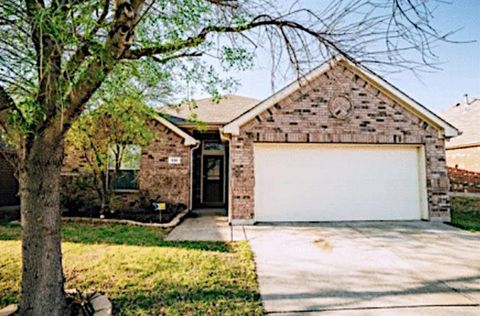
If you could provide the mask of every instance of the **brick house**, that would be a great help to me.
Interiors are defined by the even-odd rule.
[[[455,192],[480,193],[480,130],[479,126],[480,116],[480,99],[476,98],[469,98],[466,94],[464,99],[453,106],[446,109],[440,112],[441,117],[455,125],[461,132],[459,136],[451,139],[446,142],[446,160],[450,182],[451,191]]]
[[[11,160],[14,160],[13,152],[7,149],[0,144],[0,204],[0,208],[6,207],[17,206],[19,205],[19,201],[18,192],[19,187],[17,179],[15,176],[15,168],[11,165]]]
[[[480,130],[479,126],[480,116],[480,99],[474,98],[469,100],[467,95],[465,99],[453,106],[439,113],[441,116],[456,126],[461,131],[461,135],[446,142],[446,152],[447,164],[449,167],[462,169],[476,172],[480,172]]]
[[[457,129],[367,69],[342,58],[334,58],[263,101],[231,95],[224,98],[217,104],[209,99],[198,100],[195,106],[184,105],[176,109],[165,109],[154,123],[158,137],[147,146],[138,150],[137,182],[133,188],[124,188],[118,192],[130,204],[145,193],[170,203],[181,203],[192,209],[219,207],[225,209],[231,224],[251,224],[255,222],[298,221],[449,219],[448,180],[445,161],[445,140],[458,135]],[[75,174],[79,167],[71,165],[66,157],[65,174]],[[204,123],[200,125],[191,123],[192,116]]]

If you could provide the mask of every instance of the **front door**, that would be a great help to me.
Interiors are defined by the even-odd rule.
[[[203,203],[207,206],[224,206],[224,156],[203,156]]]

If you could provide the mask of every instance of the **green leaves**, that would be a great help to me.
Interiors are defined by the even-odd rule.
[[[82,153],[86,156],[92,169],[102,170],[106,170],[109,162],[109,151],[113,144],[120,146],[122,150],[127,146],[133,144],[139,146],[145,146],[154,136],[154,132],[150,127],[150,123],[156,114],[154,110],[143,102],[143,100],[139,97],[125,95],[115,97],[84,114],[72,127],[67,136],[67,151]]]
[[[220,7],[214,3],[203,0],[167,0],[145,1],[140,12],[135,12],[139,18],[127,48],[131,50],[166,45],[174,50],[135,60],[123,60],[110,52],[118,46],[110,46],[115,18],[116,2],[112,1],[49,2],[37,5],[33,2],[26,9],[24,2],[17,0],[6,0],[0,7],[0,17],[6,17],[8,23],[0,23],[0,76],[7,83],[3,85],[19,105],[19,110],[10,112],[9,127],[24,134],[35,133],[38,128],[54,120],[67,122],[65,126],[69,127],[78,116],[84,109],[90,112],[103,104],[116,104],[115,99],[120,95],[126,95],[152,105],[176,102],[185,98],[190,98],[192,93],[201,94],[207,93],[218,98],[221,94],[234,88],[237,83],[229,77],[221,76],[216,70],[217,61],[199,61],[190,55],[201,55],[206,51],[215,52],[224,70],[245,70],[252,66],[253,55],[244,48],[232,48],[225,45],[218,49],[214,36],[192,41],[188,46],[181,45],[191,38],[195,38],[202,29],[214,25],[247,23],[249,16],[245,11]],[[88,94],[87,88],[94,92]],[[60,119],[54,115],[65,116]]]
[[[222,65],[224,69],[228,71],[230,69],[243,71],[251,69],[254,65],[254,57],[253,53],[242,47],[233,47],[223,46],[221,52],[222,52],[221,57]]]

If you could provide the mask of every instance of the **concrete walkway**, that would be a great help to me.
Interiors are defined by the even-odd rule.
[[[250,226],[229,228],[225,218],[209,217],[191,218],[173,230],[168,240],[231,240],[229,233],[233,232],[233,240],[248,240],[254,253],[261,295],[266,313],[272,315],[444,315],[480,315],[480,234],[471,233],[438,223],[422,222],[389,222],[337,223],[302,225],[290,225]]]
[[[246,234],[243,226],[230,226],[228,223],[228,218],[225,216],[198,216],[191,218],[187,218],[178,226],[171,231],[166,238],[166,240],[171,241],[231,241],[246,240]]]

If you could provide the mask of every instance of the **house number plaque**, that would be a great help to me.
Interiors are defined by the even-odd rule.
[[[168,156],[168,163],[171,164],[180,164],[181,162],[181,157],[170,156],[169,158]]]

